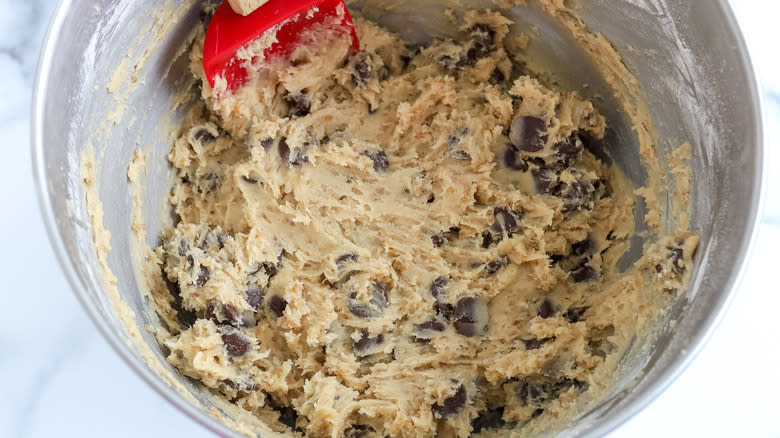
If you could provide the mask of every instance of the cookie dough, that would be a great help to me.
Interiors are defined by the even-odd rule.
[[[672,293],[684,286],[698,240],[692,232],[659,236],[628,272],[616,269],[634,231],[634,190],[617,168],[606,166],[588,150],[588,142],[603,138],[606,121],[589,101],[526,74],[506,48],[509,20],[497,12],[471,11],[459,23],[461,37],[414,48],[371,22],[355,18],[362,51],[352,54],[348,38],[322,35],[283,60],[255,59],[257,76],[234,94],[202,84],[203,103],[191,112],[169,156],[177,181],[169,198],[179,219],[155,252],[168,288],[156,291],[157,311],[166,327],[157,334],[170,353],[169,362],[235,406],[283,431],[291,429],[312,437],[413,437],[491,435],[513,428],[529,434],[556,421],[564,421],[601,394],[620,354]],[[202,80],[202,37],[192,50],[192,72]]]
[[[229,3],[233,11],[241,15],[246,16],[250,14],[259,8],[269,0],[228,0]]]

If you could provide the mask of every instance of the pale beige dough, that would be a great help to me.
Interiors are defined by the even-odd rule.
[[[231,7],[235,12],[241,15],[246,16],[250,14],[259,8],[264,4],[268,2],[268,0],[228,0]]]
[[[256,418],[285,423],[312,437],[406,436],[421,437],[503,433],[493,427],[517,425],[529,434],[564,420],[605,389],[610,371],[630,340],[686,282],[698,240],[692,232],[661,235],[629,272],[615,269],[633,233],[634,190],[618,169],[603,165],[582,144],[604,136],[605,121],[592,104],[573,92],[551,89],[515,68],[504,47],[510,21],[496,12],[466,12],[459,41],[437,41],[423,48],[409,48],[396,36],[360,18],[355,19],[362,50],[352,55],[348,39],[330,35],[297,50],[288,63],[275,63],[234,94],[213,90],[203,80],[203,104],[192,111],[169,157],[178,178],[170,199],[180,219],[154,254],[168,284],[151,292],[165,329],[157,334],[170,353],[168,360],[182,371]],[[192,71],[202,80],[202,40],[192,50]]]

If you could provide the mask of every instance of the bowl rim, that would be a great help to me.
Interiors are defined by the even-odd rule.
[[[725,18],[724,27],[732,33],[740,61],[740,66],[745,72],[745,84],[751,98],[752,124],[746,131],[752,133],[755,139],[755,173],[753,177],[754,192],[750,210],[747,216],[745,237],[739,253],[734,260],[735,266],[723,288],[727,293],[714,309],[707,325],[693,333],[687,344],[679,347],[681,353],[668,363],[664,372],[644,390],[644,394],[626,404],[621,410],[610,417],[607,421],[587,429],[582,436],[595,437],[604,436],[616,430],[640,413],[661,396],[689,367],[696,359],[719,327],[729,310],[739,290],[755,249],[762,216],[765,204],[768,166],[766,158],[767,147],[763,129],[768,123],[764,100],[755,66],[740,25],[729,0],[715,0],[712,5],[721,9]]]
[[[116,332],[113,327],[89,298],[87,289],[75,269],[73,262],[68,255],[63,237],[59,233],[54,207],[48,194],[47,175],[44,158],[45,154],[44,136],[45,116],[44,111],[48,87],[50,87],[52,58],[56,55],[56,46],[67,14],[72,4],[79,0],[59,0],[51,18],[45,35],[37,65],[33,91],[31,120],[30,127],[33,174],[39,205],[49,240],[59,265],[76,297],[89,318],[112,348],[136,374],[159,395],[193,420],[214,433],[226,437],[232,436],[241,437],[238,433],[199,408],[190,403],[156,374],[151,369],[141,357],[135,354]]]
[[[30,130],[33,174],[39,206],[49,240],[59,264],[74,294],[93,323],[112,348],[136,374],[160,396],[196,422],[218,435],[240,437],[239,433],[189,402],[177,391],[163,381],[122,339],[90,298],[87,288],[79,276],[72,261],[68,255],[63,237],[59,232],[52,202],[48,192],[44,138],[45,114],[44,110],[52,77],[52,62],[65,19],[72,4],[80,0],[59,0],[46,31],[37,65],[33,91]],[[584,436],[603,436],[615,430],[647,407],[670,387],[697,357],[719,326],[731,305],[742,282],[756,244],[766,193],[767,164],[766,159],[766,146],[763,129],[767,122],[757,74],[741,28],[728,0],[716,0],[712,5],[720,8],[725,19],[724,26],[733,34],[740,61],[740,66],[746,74],[745,84],[751,98],[752,126],[748,127],[755,139],[755,167],[753,200],[746,225],[746,240],[735,260],[735,267],[723,289],[727,293],[714,312],[706,327],[699,329],[679,355],[669,362],[663,374],[649,385],[641,396],[631,401],[619,411],[610,415],[606,421],[572,432]]]

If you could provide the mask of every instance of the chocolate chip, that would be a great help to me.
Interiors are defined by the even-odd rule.
[[[594,190],[599,193],[599,198],[602,199],[607,197],[611,197],[613,194],[613,190],[612,186],[609,181],[601,179],[603,180],[598,180],[593,184]]]
[[[210,142],[215,140],[216,138],[210,131],[204,128],[200,128],[194,135],[194,139],[202,144]]]
[[[247,353],[251,350],[251,343],[248,337],[235,327],[226,324],[224,325],[219,325],[218,328],[229,357],[236,357],[241,356]]]
[[[448,277],[440,276],[433,280],[429,288],[432,295],[435,299],[434,308],[437,314],[441,315],[446,319],[450,320],[454,314],[455,306],[444,301],[446,298],[446,287],[449,281]]]
[[[190,327],[196,323],[197,319],[197,313],[180,305],[176,306],[172,304],[172,307],[176,310],[177,314],[177,318],[182,325],[186,327]]]
[[[515,390],[516,394],[523,406],[536,405],[547,402],[552,388],[551,384],[547,382],[539,382],[532,380],[523,380],[516,386]]]
[[[283,253],[280,253],[276,263],[268,262],[263,263],[263,268],[269,278],[274,277],[278,273],[280,268],[282,267]]]
[[[530,406],[538,408],[542,408],[571,388],[575,388],[580,392],[585,392],[589,386],[585,383],[574,379],[566,378],[557,381],[553,381],[542,378],[529,377],[521,380],[514,385],[515,393],[518,398],[520,403],[524,406]]]
[[[467,151],[457,146],[462,142],[463,137],[469,135],[470,131],[468,128],[458,128],[451,133],[448,137],[446,142],[448,149],[452,155],[455,159],[460,160],[466,161],[471,159],[471,155]]]
[[[496,236],[492,233],[489,231],[484,231],[482,234],[482,245],[481,243],[482,248],[486,249],[490,247],[491,245],[500,241],[500,236]]]
[[[205,26],[206,29],[210,23],[212,16],[211,12],[210,14],[204,7],[199,13],[199,19]]]
[[[219,187],[220,179],[217,173],[209,172],[202,176],[200,182],[198,186],[198,191],[201,193],[209,193],[215,191]]]
[[[386,152],[380,149],[381,150],[366,150],[361,154],[368,157],[373,161],[373,169],[377,172],[385,172],[389,169],[390,165],[389,158]]]
[[[485,267],[484,271],[486,275],[492,275],[496,273],[505,267],[509,264],[509,260],[506,256],[502,256],[498,260],[494,260],[487,263]]]
[[[672,247],[667,247],[668,253],[668,258],[672,267],[672,271],[677,274],[681,274],[684,268],[683,257],[683,249],[679,247]]]
[[[576,256],[589,256],[596,252],[596,247],[595,242],[590,239],[585,239],[585,240],[572,244],[572,254]]]
[[[467,128],[458,128],[449,135],[447,139],[447,147],[451,148],[459,144],[462,140],[462,138],[470,133],[470,130]]]
[[[432,405],[432,411],[437,418],[443,419],[447,419],[457,415],[458,414],[463,411],[466,405],[467,397],[466,388],[461,384],[453,395],[447,398],[440,404],[437,403]]]
[[[450,55],[442,55],[438,60],[439,63],[443,66],[449,70],[454,70],[455,68],[455,59]]]
[[[353,292],[349,297],[347,305],[352,314],[360,318],[372,318],[378,316],[387,308],[389,303],[386,290],[382,284],[375,281],[372,285],[372,289],[371,296],[368,303],[361,302],[357,298],[357,294]]]
[[[265,289],[261,287],[256,284],[250,284],[247,289],[246,293],[247,297],[247,303],[251,306],[256,310],[259,310],[262,306],[264,301],[265,293]]]
[[[511,212],[506,209],[497,206],[494,210],[494,217],[496,225],[511,238],[513,234],[517,232],[519,228],[517,220],[520,215],[516,212]]]
[[[313,143],[309,141],[302,143],[301,147],[296,150],[292,156],[289,152],[288,155],[288,161],[290,165],[295,166],[300,166],[307,162],[308,160],[306,153],[309,148]]]
[[[442,316],[448,320],[451,320],[454,315],[455,310],[455,306],[449,303],[438,301],[434,304],[434,309],[436,313]]]
[[[566,167],[570,167],[579,157],[584,148],[582,141],[575,135],[573,135],[554,145],[553,149],[558,156],[560,164]]]
[[[212,301],[207,307],[205,314],[206,319],[209,319],[219,325],[224,324],[230,325],[234,327],[240,327],[243,321],[242,317],[233,305]]]
[[[258,385],[250,382],[246,382],[238,383],[230,379],[225,379],[221,381],[225,385],[236,390],[246,392],[250,392],[258,390]]]
[[[593,186],[590,182],[578,181],[574,181],[574,182],[567,184],[562,183],[557,186],[554,194],[564,199],[564,212],[578,211],[584,209],[591,209],[592,198],[595,190]]]
[[[457,149],[453,151],[452,152],[452,156],[457,160],[463,161],[467,161],[471,160],[471,155],[466,151],[461,149]]]
[[[218,242],[215,235],[211,229],[205,229],[202,233],[198,240],[196,240],[197,247],[206,252],[208,247],[215,247]],[[189,260],[192,256],[188,256],[188,261],[191,265],[193,260]]]
[[[574,379],[564,379],[566,385],[573,387],[580,393],[586,392],[589,388],[589,383]]]
[[[245,175],[241,178],[245,181],[250,184],[257,184],[258,182],[258,180],[257,179],[253,177],[248,175]]]
[[[280,253],[279,259],[276,263],[270,262],[264,262],[256,264],[254,269],[249,273],[250,277],[256,275],[262,271],[269,279],[273,277],[278,274],[278,272],[282,265],[282,256]]]
[[[465,54],[461,55],[461,56],[455,64],[455,68],[461,68],[474,65],[479,57],[479,50],[474,47],[467,49]]]
[[[598,339],[589,338],[588,341],[587,347],[591,355],[599,357],[605,359],[608,354],[614,349],[614,345],[606,339]]]
[[[366,330],[360,330],[360,339],[353,343],[353,351],[360,357],[364,357],[373,353],[376,347],[384,343],[384,335],[380,333],[380,334],[372,338]]]
[[[442,233],[443,238],[444,236],[445,242],[448,242],[458,238],[459,236],[460,231],[460,227],[456,226],[454,226],[450,228]]]
[[[596,278],[597,274],[594,268],[590,266],[583,262],[572,270],[569,274],[569,281],[576,283],[580,283],[590,281]]]
[[[500,68],[496,67],[491,74],[490,79],[491,83],[503,83],[506,79],[506,77],[504,73]]]
[[[505,236],[509,238],[520,229],[517,221],[522,214],[519,212],[511,212],[504,208],[496,207],[493,212],[494,216],[494,222],[488,229],[488,230],[482,233],[482,248],[488,248],[493,244],[501,241]]]
[[[361,425],[357,424],[351,426],[344,431],[344,438],[367,438],[376,432],[373,427],[366,425]]]
[[[283,162],[289,162],[290,154],[290,149],[286,137],[282,137],[282,138],[279,143],[278,147],[278,151],[281,158]]]
[[[549,256],[551,263],[552,264],[557,264],[561,262],[565,257],[563,255],[557,254],[553,254],[549,255]]]
[[[260,141],[260,143],[262,147],[266,150],[270,149],[273,145],[274,141],[274,139],[269,137],[264,139]]]
[[[312,103],[311,99],[308,94],[302,92],[295,94],[288,94],[284,99],[287,103],[290,109],[290,115],[294,117],[300,117],[308,115],[310,112]]]
[[[357,87],[364,87],[367,83],[373,70],[371,62],[373,60],[372,55],[365,52],[361,52],[356,55],[356,61],[353,68],[352,77],[353,84]]]
[[[174,282],[170,282],[163,271],[162,276],[172,298],[170,302],[171,307],[176,311],[179,322],[185,327],[190,327],[195,323],[198,318],[196,312],[185,308],[183,305],[183,299],[181,295],[181,290],[179,284]]]
[[[342,266],[348,263],[349,262],[356,262],[358,261],[358,257],[356,254],[352,253],[346,253],[336,258],[336,261],[335,261],[338,266]]]
[[[401,55],[400,58],[402,64],[404,69],[406,69],[409,65],[412,59],[411,56],[407,55]]]
[[[388,305],[388,301],[387,292],[385,288],[382,284],[378,282],[374,282],[372,286],[373,288],[372,297],[369,302],[379,309],[384,310]]]
[[[437,300],[444,297],[445,289],[449,281],[448,277],[440,276],[433,280],[429,288],[432,295]]]
[[[200,268],[195,284],[196,286],[201,287],[210,279],[210,271],[208,267],[201,265]]]
[[[262,269],[262,264],[258,263],[259,264],[255,264],[255,266],[253,270],[248,273],[249,276],[253,276],[259,273]]]
[[[512,120],[509,137],[512,144],[520,150],[528,152],[537,152],[543,149],[548,139],[546,123],[544,120],[531,116],[519,116]]]
[[[554,307],[552,302],[549,298],[545,298],[538,307],[538,316],[545,319],[549,318],[553,316],[555,312]]]
[[[446,325],[441,321],[433,319],[420,324],[415,324],[415,329],[418,331],[425,331],[429,330],[438,332],[442,332],[446,329]]]
[[[431,238],[434,247],[441,247],[444,243],[444,237],[439,235],[432,235]]]
[[[519,158],[518,152],[513,145],[508,145],[505,150],[504,155],[504,161],[507,168],[511,170],[524,172],[528,170],[529,166],[527,162]]]
[[[258,390],[258,385],[250,381],[246,382],[238,383],[229,379],[225,379],[221,382],[228,386],[239,391],[246,392],[252,392]]]
[[[531,419],[539,417],[540,415],[544,413],[544,409],[540,408],[537,408],[531,415]]]
[[[535,350],[540,348],[546,344],[555,340],[555,337],[549,337],[545,338],[541,338],[521,339],[527,351],[528,350]]]
[[[180,257],[184,257],[187,253],[189,250],[189,244],[186,239],[182,238],[180,241],[178,249],[178,254]]]
[[[238,389],[239,387],[239,385],[235,382],[232,380],[228,379],[224,379],[223,381],[222,379],[222,383],[234,389]]]
[[[539,382],[531,380],[523,380],[517,387],[515,391],[523,406],[537,406],[548,402],[555,399],[553,393],[554,389],[553,384],[546,382]]]
[[[494,49],[496,32],[493,28],[486,24],[476,24],[469,29],[476,51],[478,56],[483,57],[487,56]]]
[[[374,313],[367,305],[353,302],[354,301],[348,301],[348,308],[352,314],[360,318],[368,318],[376,316]],[[356,295],[349,297],[353,299],[357,296]]]
[[[538,193],[543,194],[550,194],[554,191],[557,186],[556,182],[552,179],[547,169],[541,168],[539,169],[534,169],[531,171],[535,184],[536,189]]]
[[[471,424],[472,426],[472,435],[477,434],[485,430],[500,429],[507,427],[514,427],[515,423],[508,423],[503,419],[504,407],[499,407],[492,409],[488,409],[479,413],[478,417],[473,420]]]
[[[575,323],[579,322],[583,320],[584,313],[587,311],[588,307],[571,307],[563,314],[564,318],[568,320],[569,323]]]
[[[288,303],[285,299],[277,295],[272,295],[269,300],[269,307],[273,314],[278,318],[283,316],[283,314],[287,307]]]
[[[488,321],[489,317],[487,304],[480,297],[468,296],[460,299],[455,307],[454,317],[455,319],[454,325],[456,332],[464,336],[471,337],[480,336],[487,332]]]
[[[278,406],[272,403],[269,405],[272,409],[279,413],[279,417],[278,422],[296,431],[301,431],[297,426],[298,413],[293,407],[289,406]]]

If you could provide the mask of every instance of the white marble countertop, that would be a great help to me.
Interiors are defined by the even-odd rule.
[[[0,137],[7,155],[0,163],[0,204],[6,213],[0,216],[4,250],[0,254],[0,273],[4,298],[0,319],[0,397],[0,437],[39,437],[62,436],[99,437],[175,436],[206,437],[211,434],[179,412],[149,388],[117,356],[88,319],[68,287],[47,241],[33,186],[28,137],[31,89],[39,47],[56,0],[0,0],[0,105]],[[776,320],[780,307],[775,250],[780,246],[780,61],[776,49],[776,31],[780,2],[769,0],[733,0],[733,6],[741,22],[763,85],[768,122],[765,128],[769,167],[768,195],[757,246],[744,281],[728,315],[692,366],[655,402],[611,436],[616,437],[699,436],[780,437],[777,396],[780,392],[780,380],[777,375],[780,353]]]

